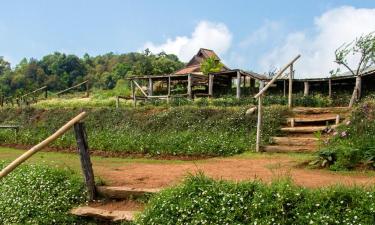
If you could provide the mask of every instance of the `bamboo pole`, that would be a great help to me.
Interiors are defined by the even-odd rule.
[[[16,159],[6,167],[0,172],[0,179],[4,178],[6,176],[33,155],[39,151],[58,138],[66,132],[78,122],[82,120],[87,116],[86,112],[83,112],[78,115],[68,122],[53,134],[43,141],[33,147]]]
[[[73,86],[57,93],[55,94],[58,96],[70,90],[80,86],[88,82],[87,80],[83,82]]]

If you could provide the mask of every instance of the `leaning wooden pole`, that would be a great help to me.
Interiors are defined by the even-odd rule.
[[[43,141],[33,147],[16,159],[6,167],[0,172],[0,179],[1,179],[6,176],[33,155],[61,136],[77,123],[82,120],[87,116],[86,112],[82,112],[67,123],[58,130],[53,134]]]

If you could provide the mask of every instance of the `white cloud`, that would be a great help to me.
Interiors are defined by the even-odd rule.
[[[206,48],[214,50],[218,55],[225,54],[231,45],[232,39],[232,35],[226,25],[222,23],[215,23],[207,21],[202,21],[198,23],[190,37],[186,36],[178,36],[172,39],[172,38],[167,39],[165,43],[161,44],[156,44],[152,42],[148,42],[143,46],[142,50],[148,48],[154,53],[158,53],[162,51],[170,54],[172,53],[177,55],[182,61],[186,61],[190,60],[193,55],[201,48]]]
[[[266,71],[274,66],[281,67],[293,58],[297,54],[303,55],[296,64],[296,75],[299,77],[323,77],[328,76],[330,70],[338,67],[334,62],[334,51],[344,43],[349,43],[357,37],[361,35],[375,31],[375,9],[360,9],[347,6],[337,8],[333,9],[326,12],[319,17],[315,18],[314,23],[314,29],[311,31],[300,31],[289,34],[285,39],[282,44],[266,54],[260,59],[261,68]],[[352,63],[355,61],[352,58]]]
[[[282,27],[282,25],[280,22],[276,21],[266,20],[263,25],[254,31],[246,38],[242,41],[240,42],[239,46],[242,47],[248,47],[251,45],[257,45],[261,42],[265,42],[267,41],[278,32],[279,32]]]

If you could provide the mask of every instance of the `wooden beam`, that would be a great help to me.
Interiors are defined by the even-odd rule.
[[[87,115],[86,112],[82,112],[67,123],[46,139],[33,147],[16,159],[6,167],[0,172],[0,179],[6,176],[24,162],[36,153],[47,146],[48,145],[55,140],[65,133],[78,122],[82,121]]]
[[[143,95],[147,97],[148,96],[143,90],[141,86],[140,86],[134,79],[133,82],[136,86],[141,92]]]
[[[193,75],[189,74],[188,77],[187,92],[188,98],[191,99],[192,99],[192,76]]]
[[[209,85],[208,90],[208,94],[209,96],[213,96],[213,83],[214,75],[210,74],[209,75],[209,80],[208,87]]]
[[[87,136],[85,128],[84,123],[80,122],[75,124],[74,125],[75,137],[76,139],[78,152],[80,156],[80,157],[82,172],[86,186],[87,190],[87,194],[88,200],[89,202],[93,201],[96,195],[95,180],[91,161],[90,156],[87,139]]]
[[[293,68],[293,64],[290,64],[290,68],[289,81],[289,85],[288,100],[288,106],[290,110],[292,107],[292,99],[293,79],[294,75],[293,72],[294,74]]]
[[[239,99],[240,99],[241,95],[241,75],[239,71],[237,71],[237,75],[236,86],[236,98]]]
[[[308,81],[304,81],[304,96],[308,96],[309,94],[309,82]]]

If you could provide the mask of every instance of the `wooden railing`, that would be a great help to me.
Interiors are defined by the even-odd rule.
[[[256,152],[259,152],[260,150],[261,135],[262,129],[262,99],[264,94],[273,83],[289,68],[290,68],[289,79],[289,85],[288,106],[290,110],[292,107],[292,86],[294,74],[293,68],[293,64],[302,56],[298,55],[278,72],[273,78],[273,79],[264,86],[264,81],[261,81],[259,88],[260,91],[253,97],[258,99],[258,110],[257,127],[256,148]]]
[[[5,177],[15,169],[39,151],[64,134],[70,129],[74,126],[75,135],[80,156],[81,164],[84,177],[88,192],[88,200],[91,201],[95,198],[95,187],[94,176],[89,153],[87,139],[85,130],[84,125],[81,121],[87,116],[86,112],[83,112],[78,115],[72,119],[50,136],[24,153],[19,157],[12,162],[7,166],[0,172],[0,180]]]

